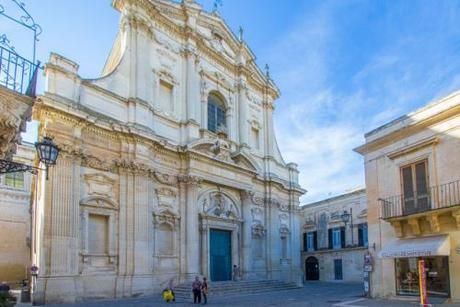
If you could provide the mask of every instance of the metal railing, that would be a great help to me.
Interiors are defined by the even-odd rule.
[[[411,195],[399,195],[378,199],[381,209],[381,218],[386,219],[405,216],[445,208],[456,206],[460,206],[460,180],[432,187],[422,193],[413,190]]]
[[[13,51],[0,46],[0,85],[19,93],[31,97],[35,97],[36,93],[37,76],[39,67],[39,63],[35,64],[19,55]]]

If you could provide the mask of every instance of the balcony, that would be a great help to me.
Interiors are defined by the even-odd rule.
[[[30,118],[36,92],[36,83],[39,66],[20,56],[12,49],[8,49],[0,46],[0,159],[10,160],[15,150],[16,144],[20,142],[20,133],[25,131],[26,123]]]
[[[0,46],[0,85],[5,87],[17,93],[34,98],[36,93],[37,74],[39,66],[20,56],[12,51]]]
[[[405,220],[410,227],[413,234],[418,236],[421,232],[421,225],[424,220],[430,225],[431,232],[436,233],[440,231],[440,225],[439,221],[441,216],[447,216],[454,219],[458,229],[460,229],[460,180],[432,187],[423,193],[414,190],[410,195],[398,195],[385,198],[380,198],[379,201],[381,211],[380,215],[382,219],[390,222],[393,226],[398,236],[402,236]]]
[[[389,219],[407,216],[424,212],[457,206],[460,206],[460,180],[429,188],[427,192],[423,193],[417,193],[417,191],[413,191],[413,194],[409,196],[400,195],[388,197],[383,199],[379,199],[381,210],[381,217],[384,219]]]

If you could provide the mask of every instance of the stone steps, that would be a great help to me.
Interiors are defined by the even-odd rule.
[[[297,284],[274,280],[262,280],[258,281],[240,281],[236,282],[232,281],[218,282],[209,282],[209,296],[220,296],[218,297],[247,294],[270,292],[287,290],[300,288],[296,285]],[[183,284],[179,285],[174,289],[177,300],[192,300],[191,286],[191,282]]]

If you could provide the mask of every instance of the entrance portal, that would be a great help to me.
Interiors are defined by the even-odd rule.
[[[305,262],[305,268],[306,276],[306,280],[319,280],[319,266],[317,258],[313,257],[308,257]]]
[[[222,281],[231,280],[232,265],[231,252],[231,231],[220,230],[214,229],[210,229],[210,276],[212,281]]]

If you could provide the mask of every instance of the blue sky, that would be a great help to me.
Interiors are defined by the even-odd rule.
[[[220,13],[235,32],[241,24],[245,30],[245,39],[257,56],[259,65],[270,64],[272,77],[282,91],[282,97],[276,102],[275,123],[279,144],[286,161],[299,163],[301,185],[309,191],[302,199],[303,203],[339,194],[364,185],[363,159],[351,150],[364,142],[364,133],[460,88],[460,1],[410,0],[374,1],[350,0],[323,1],[303,0],[224,0]],[[79,63],[82,77],[94,77],[99,75],[116,34],[119,15],[106,0],[24,0],[29,10],[44,29],[38,47],[38,58],[45,62],[52,50]],[[210,11],[213,0],[202,0],[203,6]],[[22,35],[14,42],[21,46],[28,42]],[[29,133],[25,138],[33,138],[33,133]],[[4,4],[10,0],[0,0]]]

